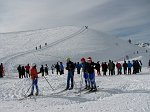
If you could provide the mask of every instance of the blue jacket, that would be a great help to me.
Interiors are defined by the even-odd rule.
[[[128,63],[128,68],[132,68],[133,65],[129,62]]]

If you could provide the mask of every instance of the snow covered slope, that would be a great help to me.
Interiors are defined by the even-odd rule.
[[[1,53],[4,55],[0,60],[4,62],[6,67],[10,70],[15,69],[16,71],[16,67],[20,64],[35,63],[44,64],[45,62],[49,64],[52,64],[58,62],[56,61],[61,61],[65,62],[66,57],[72,57],[70,58],[74,61],[79,61],[83,57],[87,58],[88,56],[92,57],[94,61],[107,61],[110,59],[117,61],[123,60],[125,59],[127,55],[131,58],[135,54],[133,53],[138,51],[143,53],[144,49],[128,43],[129,42],[123,41],[121,40],[111,36],[99,31],[91,29],[87,29],[84,27],[78,27],[68,26],[66,27],[61,27],[53,29],[35,30],[37,31],[21,32],[11,33],[5,34],[1,34]],[[39,49],[39,45],[42,45],[42,49]],[[35,47],[38,47],[38,50],[35,50]],[[45,46],[45,44],[46,43],[49,45]]]
[[[17,112],[15,111],[24,112],[32,112],[30,111],[42,112],[40,111],[46,112],[50,111],[55,112],[76,112],[74,111],[83,112],[83,111],[90,112],[92,111],[97,112],[136,112],[150,112],[149,103],[150,96],[149,94],[150,88],[149,77],[149,70],[147,67],[147,61],[148,63],[150,52],[146,53],[144,48],[141,48],[137,46],[130,44],[126,41],[121,40],[111,36],[99,31],[92,29],[87,29],[84,27],[67,26],[65,27],[60,27],[52,29],[47,29],[25,32],[18,32],[3,34],[0,35],[1,40],[0,43],[1,47],[0,51],[2,55],[0,61],[4,62],[6,71],[6,77],[0,80],[0,111],[10,112]],[[126,75],[107,77],[100,77],[96,76],[96,80],[98,88],[98,92],[89,94],[85,91],[81,93],[77,93],[82,85],[82,89],[84,86],[84,82],[80,75],[75,74],[74,80],[75,82],[75,86],[73,90],[61,92],[66,86],[66,78],[67,71],[65,71],[65,75],[60,76],[55,74],[47,76],[46,77],[55,91],[53,91],[44,78],[39,75],[39,90],[40,88],[39,96],[30,98],[24,98],[24,96],[28,90],[31,84],[31,79],[17,79],[16,67],[20,64],[24,65],[28,63],[37,63],[37,65],[48,63],[49,66],[57,61],[61,61],[66,62],[66,57],[71,57],[71,60],[76,61],[80,61],[81,56],[86,58],[90,56],[92,57],[94,61],[107,61],[111,59],[115,61],[123,61],[128,54],[130,60],[135,59],[142,59],[144,66],[141,73],[137,75]],[[41,49],[39,49],[39,45],[43,45]],[[34,50],[37,45],[38,50]],[[45,41],[48,44],[45,47]],[[140,52],[137,54],[136,52]]]

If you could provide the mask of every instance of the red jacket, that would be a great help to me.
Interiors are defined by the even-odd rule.
[[[25,66],[27,72],[28,71],[30,70],[30,66],[26,65],[28,66]]]
[[[117,63],[116,66],[117,68],[121,68],[121,64],[119,63]]]
[[[32,67],[30,71],[31,79],[34,80],[36,78],[38,78],[38,73],[36,68]]]

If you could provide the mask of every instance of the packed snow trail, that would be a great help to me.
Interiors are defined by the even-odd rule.
[[[41,49],[35,50],[28,50],[30,51],[16,53],[8,56],[0,59],[0,60],[4,62],[4,65],[7,73],[9,70],[8,66],[11,65],[11,61],[12,61],[19,57],[23,56],[27,54],[31,54],[30,53],[32,54],[36,52],[39,52],[43,50],[48,49],[54,46],[67,40],[75,37],[78,35],[79,35],[85,31],[86,30],[88,30],[84,27],[83,27],[76,32],[72,34],[61,39],[51,43],[46,46],[42,47]]]

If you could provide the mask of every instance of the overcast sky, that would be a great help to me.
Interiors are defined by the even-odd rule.
[[[150,0],[0,0],[0,33],[7,32],[19,31],[24,30],[28,30],[46,28],[51,28],[61,26],[73,25],[78,26],[87,25],[90,27],[100,30],[104,32],[113,34],[119,37],[124,37],[144,35],[149,35],[150,29]]]

